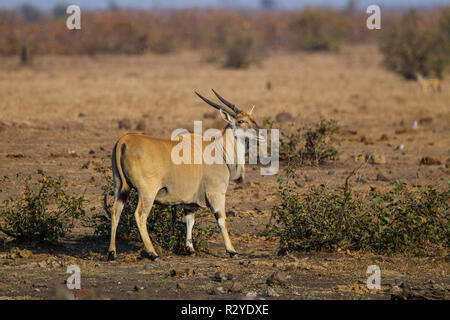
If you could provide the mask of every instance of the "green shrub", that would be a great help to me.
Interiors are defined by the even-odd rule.
[[[153,242],[165,250],[177,254],[181,254],[185,253],[185,245],[186,235],[185,224],[182,220],[183,215],[182,212],[176,212],[176,206],[166,206],[155,203],[148,218],[147,223],[148,232]],[[135,189],[131,190],[127,201],[122,212],[116,235],[117,239],[128,241],[139,241],[141,240],[138,228],[135,221],[134,214],[138,201],[138,195]],[[95,235],[105,239],[109,239],[111,230],[111,221],[110,217],[112,205],[108,203],[107,196],[113,196],[113,186],[112,177],[105,174],[106,183],[102,188],[104,192],[104,212],[93,216],[88,222],[88,226],[93,227]],[[217,229],[207,224],[204,229],[198,227],[198,223],[194,226],[192,239],[194,247],[197,251],[208,252],[208,244],[207,240]],[[109,170],[103,170],[104,173],[112,171]]]
[[[228,68],[233,68],[237,69],[249,67],[251,64],[259,62],[261,57],[260,52],[256,47],[255,40],[252,36],[235,36],[230,43],[225,49],[225,54],[226,56],[224,66]]]
[[[30,176],[24,176],[22,181],[24,185],[21,198],[15,199],[11,197],[4,201],[0,209],[0,231],[21,241],[31,242],[32,241],[45,241],[56,242],[62,237],[66,235],[73,227],[75,220],[84,216],[85,212],[83,208],[84,198],[66,194],[63,188],[68,185],[59,179],[55,179],[49,176],[42,174],[39,180],[35,183],[32,182]],[[10,182],[8,177],[4,177],[3,182]],[[18,173],[17,178],[22,176]]]
[[[403,253],[422,254],[437,249],[448,248],[450,244],[449,203],[450,189],[441,193],[434,188],[430,187],[425,190],[416,189],[397,182],[388,194],[371,193],[367,198],[354,195],[347,180],[345,185],[332,190],[322,185],[318,187],[312,187],[309,193],[303,196],[298,194],[290,187],[289,180],[295,178],[295,174],[287,169],[288,179],[279,179],[281,203],[273,209],[272,217],[277,222],[271,227],[271,234],[280,239],[280,252],[306,250],[329,250],[334,251],[339,249],[364,250],[379,253]]]
[[[102,23],[102,20],[89,21],[94,24],[91,26],[89,32],[92,32],[92,37],[86,38],[84,44],[88,48],[88,53],[93,54],[104,53],[142,54],[147,51],[148,43],[148,36],[145,30],[132,16],[127,16],[119,13],[116,17],[112,12],[108,12],[104,18],[107,22]],[[94,29],[98,29],[98,34],[94,33]]]
[[[444,70],[449,61],[450,23],[450,15],[449,10],[445,11],[441,14],[440,22],[436,25],[430,25],[423,22],[418,12],[413,9],[404,14],[400,21],[393,25],[387,35],[383,37],[380,46],[381,51],[384,56],[384,62],[387,68],[402,75],[406,79],[416,79],[418,74],[429,76],[433,75],[441,78]]]
[[[347,24],[344,17],[340,16],[337,12],[330,10],[326,10],[311,8],[307,8],[300,13],[293,23],[291,29],[293,31],[293,39],[292,43],[295,49],[310,51],[328,51],[337,50],[343,41],[345,33],[347,29]]]
[[[280,159],[289,159],[293,163],[300,165],[305,164],[308,160],[311,164],[316,165],[322,164],[328,160],[337,160],[339,155],[336,145],[341,141],[336,137],[337,131],[337,123],[334,119],[329,120],[321,119],[320,121],[304,128],[292,128],[286,132],[281,132],[280,151]]]
[[[172,38],[174,37],[166,36],[152,42],[150,46],[150,48],[151,52],[156,54],[163,55],[173,53],[177,51],[176,41]]]

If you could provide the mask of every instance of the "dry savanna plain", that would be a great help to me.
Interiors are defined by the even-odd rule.
[[[321,117],[338,120],[340,144],[339,159],[320,166],[306,166],[298,171],[298,192],[305,192],[313,185],[325,184],[332,187],[342,184],[351,171],[360,166],[365,153],[383,154],[386,160],[379,164],[363,163],[352,183],[356,191],[364,193],[371,189],[388,190],[397,179],[413,185],[430,185],[446,189],[449,180],[450,134],[450,76],[443,78],[441,92],[423,92],[416,81],[407,81],[383,68],[381,56],[374,45],[345,46],[338,53],[273,53],[259,65],[243,70],[231,70],[206,62],[202,53],[188,52],[170,55],[114,56],[36,56],[31,66],[20,67],[17,57],[0,59],[0,176],[13,176],[19,172],[36,176],[42,171],[54,177],[62,176],[69,183],[69,192],[84,195],[87,200],[85,207],[88,216],[102,211],[104,177],[97,168],[110,165],[112,148],[119,137],[128,132],[139,132],[168,139],[175,128],[193,128],[193,120],[203,120],[204,128],[221,125],[220,115],[211,116],[215,111],[194,95],[195,90],[210,98],[212,87],[244,110],[255,105],[254,116],[260,125],[265,117],[274,119],[281,112],[291,113],[293,120],[278,123],[274,127],[302,126],[318,121]],[[5,299],[89,299],[388,299],[400,283],[408,283],[417,296],[447,298],[450,281],[448,255],[438,256],[380,255],[367,252],[298,252],[279,256],[277,240],[267,237],[266,226],[269,222],[273,206],[278,203],[277,176],[261,176],[258,164],[246,167],[246,179],[241,185],[231,182],[227,192],[228,225],[232,242],[240,255],[240,259],[230,259],[226,253],[220,233],[216,232],[209,239],[210,252],[187,256],[164,253],[158,263],[140,258],[141,242],[132,243],[117,241],[118,259],[111,262],[105,261],[109,241],[96,238],[92,229],[80,223],[57,245],[16,243],[2,234],[3,242],[0,252],[0,298]],[[67,267],[73,263],[81,267],[81,290],[66,290]],[[368,265],[379,265],[381,272],[381,289],[369,290],[366,286]],[[21,185],[1,185],[0,199],[19,196]],[[214,216],[206,210],[198,213],[197,222],[215,224]],[[276,271],[279,282],[269,293],[266,281]],[[421,165],[420,161],[425,155],[440,160],[441,164]],[[231,280],[214,279],[217,272],[233,275]],[[119,128],[119,120],[128,119],[130,128]],[[11,254],[24,249],[32,254]],[[410,129],[415,120],[418,124],[417,129]],[[399,144],[404,144],[403,150],[395,150]]]

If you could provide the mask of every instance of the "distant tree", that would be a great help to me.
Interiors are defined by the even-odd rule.
[[[52,11],[54,16],[59,17],[61,17],[66,16],[66,12],[67,8],[69,5],[66,3],[57,3],[54,7]]]
[[[108,5],[108,9],[112,11],[118,11],[120,10],[120,6],[116,3],[118,2],[113,1],[109,1]]]
[[[26,21],[31,22],[36,21],[40,19],[42,14],[41,14],[40,10],[33,6],[27,3],[24,3],[20,8],[19,10],[21,15],[25,18]]]
[[[261,7],[266,10],[271,10],[275,9],[277,5],[276,0],[261,0]]]
[[[349,15],[355,15],[357,13],[358,9],[358,0],[348,0],[345,10],[345,13]]]

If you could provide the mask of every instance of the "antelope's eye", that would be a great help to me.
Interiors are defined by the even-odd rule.
[[[238,124],[243,124],[245,122],[242,120],[238,120]]]

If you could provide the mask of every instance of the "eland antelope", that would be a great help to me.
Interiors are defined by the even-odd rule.
[[[225,204],[225,195],[230,181],[242,181],[244,177],[244,164],[237,161],[208,164],[204,163],[196,164],[175,164],[171,157],[172,150],[178,142],[151,137],[143,134],[129,133],[121,137],[114,146],[112,157],[112,166],[114,186],[114,199],[111,217],[111,236],[108,254],[108,260],[114,260],[116,256],[115,236],[121,213],[131,188],[135,188],[139,198],[135,214],[136,222],[145,247],[145,252],[151,260],[159,259],[148,233],[147,228],[147,219],[154,202],[170,205],[181,205],[189,210],[196,207],[209,208],[214,214],[221,231],[227,252],[232,257],[238,257],[237,253],[232,244],[227,230]],[[250,112],[244,112],[223,98],[213,90],[214,94],[225,106],[213,102],[195,92],[201,99],[219,111],[226,124],[222,132],[228,129],[235,130],[259,129]],[[192,242],[192,230],[194,223],[194,211],[185,211],[186,235],[186,248],[190,254],[195,252]],[[211,142],[202,140],[200,145],[192,144],[193,152],[197,148],[202,148],[202,152]],[[222,144],[225,155],[229,155],[231,150],[227,150],[229,144]],[[195,134],[188,133],[181,139],[194,138]],[[234,156],[236,161],[237,152],[231,152]],[[257,135],[251,138],[259,139]],[[240,140],[233,136],[233,140]],[[234,149],[238,143],[234,143]]]

